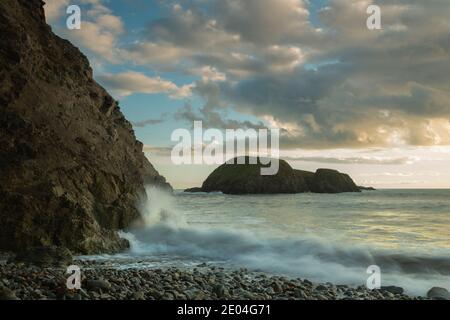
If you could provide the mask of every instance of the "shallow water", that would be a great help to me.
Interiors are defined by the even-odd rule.
[[[367,269],[370,265],[378,265],[381,269],[382,285],[396,285],[404,287],[408,293],[423,295],[433,286],[450,287],[450,190],[391,190],[333,195],[304,194],[290,195],[257,195],[235,196],[219,194],[189,194],[178,192],[171,196],[155,189],[149,189],[150,202],[142,205],[142,213],[146,218],[147,228],[130,231],[123,235],[133,243],[130,252],[112,257],[120,267],[192,266],[198,263],[205,262],[231,267],[246,267],[250,269],[291,276],[307,278],[313,281],[355,285],[365,284],[368,276]]]

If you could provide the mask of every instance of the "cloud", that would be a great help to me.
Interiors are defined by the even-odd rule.
[[[165,157],[170,156],[172,151],[172,147],[157,147],[148,145],[144,145],[143,150],[144,152],[149,153],[154,156],[161,156]]]
[[[233,33],[238,34],[240,38],[251,43],[261,45],[271,45],[275,43],[282,43],[289,42],[291,38],[297,38],[301,35],[311,31],[309,23],[309,13],[306,1],[300,0],[221,0],[219,1],[213,1],[216,13],[218,11],[217,21],[226,31]]]
[[[156,94],[161,93],[168,94],[173,99],[181,99],[189,97],[191,94],[192,85],[186,85],[179,87],[175,83],[156,77],[155,78],[149,77],[142,73],[134,72],[123,72],[125,73],[111,74],[105,74],[97,76],[97,79],[115,94],[120,97],[123,97],[131,95],[135,93],[139,93]]]
[[[254,123],[250,121],[243,121],[232,119],[227,119],[224,115],[219,112],[212,109],[206,106],[197,111],[189,104],[185,104],[183,108],[179,109],[174,115],[174,119],[186,122],[193,126],[194,121],[202,121],[203,128],[226,129],[253,129],[258,130],[267,128],[262,122]]]
[[[78,44],[87,49],[96,55],[111,62],[116,61],[116,56],[115,54],[117,37],[120,32],[118,32],[116,27],[109,29],[109,27],[103,26],[100,21],[95,23],[93,22],[86,21],[82,23],[82,27],[80,31],[76,33],[73,37]],[[109,20],[109,18],[103,17],[104,20]]]
[[[137,121],[133,121],[131,122],[134,127],[144,127],[159,124],[165,121],[163,120],[165,119],[145,119],[147,120]]]
[[[219,72],[216,68],[209,66],[204,66],[203,67],[191,68],[190,73],[194,75],[200,76],[202,81],[206,83],[207,82],[214,81],[212,82],[219,81],[225,81],[227,76],[223,73]]]
[[[170,70],[178,75],[197,76],[196,84],[179,87],[170,81],[134,73],[100,76],[102,81],[120,95],[128,95],[135,92],[164,93],[176,99],[194,95],[204,100],[204,106],[197,112],[185,107],[178,112],[179,119],[200,118],[213,127],[252,125],[243,121],[229,120],[224,115],[228,109],[279,125],[283,131],[281,147],[318,149],[343,147],[358,148],[411,145],[415,146],[450,145],[450,23],[448,17],[450,2],[442,0],[431,1],[411,0],[406,3],[398,0],[376,0],[382,11],[382,30],[372,32],[366,28],[367,8],[375,0],[330,0],[312,17],[312,2],[304,0],[199,0],[165,3],[163,13],[146,24],[133,42],[118,42],[125,32],[123,24],[100,0],[84,0],[91,9],[83,32],[68,35],[94,54],[111,62],[132,63],[139,67],[155,70]]]
[[[213,66],[224,74],[230,75],[232,79],[244,80],[253,76],[271,74],[281,74],[288,73],[294,70],[296,66],[300,65],[304,62],[305,58],[304,54],[300,48],[291,46],[291,47],[274,45],[272,46],[261,48],[254,52],[246,53],[233,52],[229,53],[225,52],[209,52],[197,54],[193,58],[194,63],[201,65]]]
[[[341,158],[331,157],[324,157],[318,156],[314,157],[302,156],[296,157],[282,157],[286,160],[308,162],[320,163],[337,164],[354,164],[377,165],[402,165],[414,163],[414,159],[405,157],[399,158],[386,158],[352,157]]]
[[[187,54],[186,50],[170,43],[157,43],[145,41],[135,43],[126,45],[120,48],[119,54],[122,59],[127,61],[131,61],[134,63],[144,65],[154,65],[160,67],[174,65]]]
[[[46,19],[48,23],[51,23],[57,21],[66,12],[66,8],[70,5],[68,0],[46,0],[45,3],[45,9]]]
[[[68,38],[77,45],[91,53],[95,59],[116,63],[118,61],[119,50],[117,42],[120,36],[124,33],[125,29],[124,23],[120,17],[113,14],[111,10],[103,4],[103,0],[80,0],[77,4],[81,6],[81,30],[68,30],[65,25],[61,26],[57,25],[57,32]],[[68,1],[49,0],[45,7],[47,19],[51,22],[53,22],[66,13],[66,9],[69,4]]]

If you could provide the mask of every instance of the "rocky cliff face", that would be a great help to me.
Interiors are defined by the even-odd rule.
[[[171,188],[147,160],[142,151],[143,145],[136,140],[131,124],[125,119],[116,102],[106,91],[93,80],[92,70],[86,57],[69,42],[54,35],[45,21],[43,2],[39,0],[1,0],[0,8],[0,151],[0,249],[17,250],[33,246],[57,245],[67,247],[76,253],[116,252],[127,246],[127,242],[117,236],[116,230],[124,228],[139,218],[137,203],[145,195],[144,184],[149,183]]]
[[[324,193],[360,192],[360,189],[347,174],[342,174],[337,171],[328,169],[319,169],[315,173],[293,169],[286,161],[280,160],[278,174],[271,176],[263,176],[260,174],[261,164],[249,164],[249,158],[246,156],[246,164],[238,164],[235,159],[234,164],[223,164],[211,173],[204,182],[201,188],[195,188],[187,189],[186,192],[213,192],[218,191],[228,194],[268,194],[301,193],[305,192]]]

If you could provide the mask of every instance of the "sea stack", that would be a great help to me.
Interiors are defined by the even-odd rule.
[[[245,157],[245,164],[238,164],[237,158],[222,165],[212,172],[204,182],[201,188],[193,188],[185,190],[188,192],[222,192],[226,194],[290,194],[310,192],[317,193],[332,193],[355,192],[361,192],[361,190],[354,182],[349,175],[341,173],[335,170],[327,169],[318,169],[315,173],[306,171],[295,170],[285,161],[280,159],[278,173],[274,175],[261,175],[261,169],[264,165],[260,163],[259,159],[256,161],[250,161],[250,157]]]

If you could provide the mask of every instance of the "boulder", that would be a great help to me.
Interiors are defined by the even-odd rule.
[[[402,294],[404,293],[404,289],[402,287],[394,286],[382,286],[381,289],[382,290],[389,292],[393,294]]]
[[[66,267],[72,264],[73,259],[72,254],[67,248],[53,246],[49,247],[36,247],[27,249],[18,253],[15,258],[15,261],[22,262],[35,265],[41,267],[57,266],[58,267]]]
[[[6,287],[2,286],[0,286],[0,300],[19,300],[15,294],[15,292]]]
[[[1,0],[0,6],[0,126],[0,250],[19,251],[34,247],[63,246],[78,254],[110,253],[122,250],[128,246],[127,241],[120,238],[115,231],[125,228],[141,218],[136,205],[146,197],[144,184],[153,184],[171,188],[148,161],[143,152],[143,144],[136,140],[131,124],[123,117],[118,104],[93,78],[93,72],[86,57],[68,41],[55,36],[45,21],[44,2],[40,0]]]
[[[108,281],[101,279],[92,279],[86,281],[86,286],[88,290],[97,291],[101,290],[103,291],[107,291],[111,289],[111,285]]]
[[[450,294],[448,290],[444,288],[438,287],[432,287],[427,293],[427,297],[431,299],[442,300],[450,300]]]

